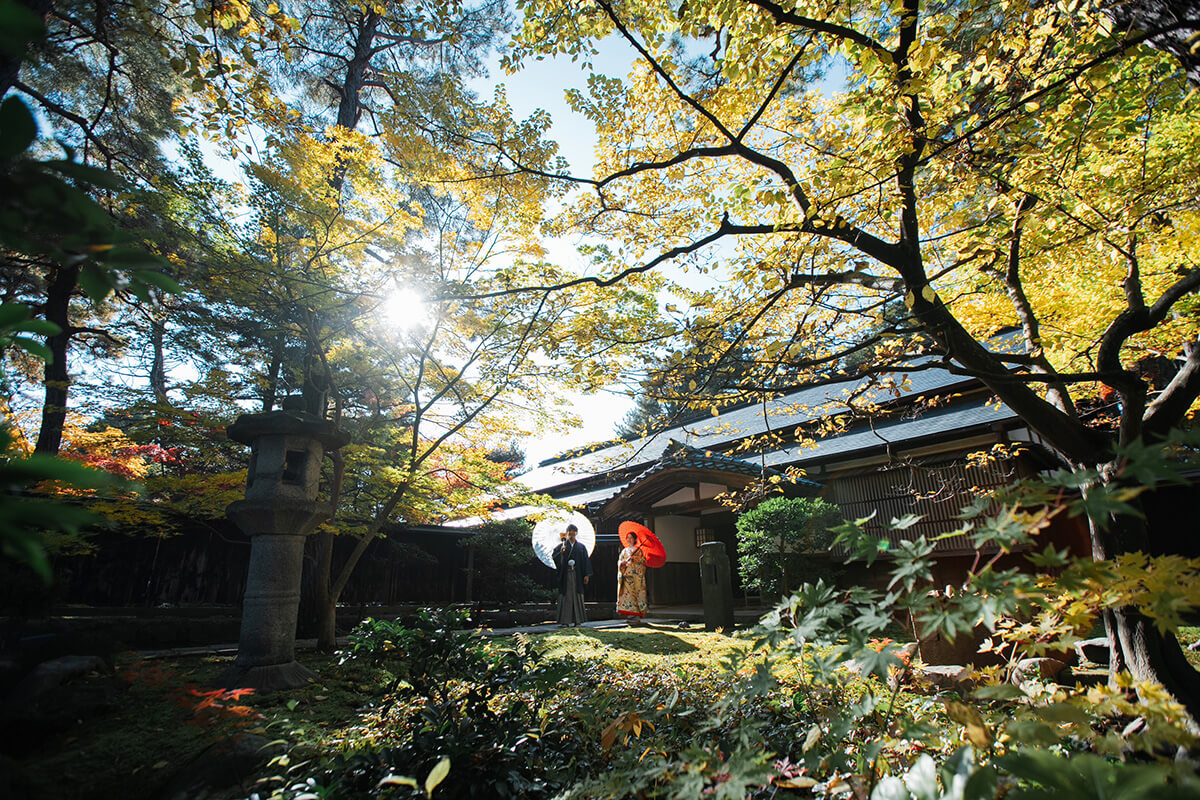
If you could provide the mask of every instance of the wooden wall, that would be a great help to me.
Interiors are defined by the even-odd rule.
[[[93,550],[90,554],[59,557],[55,561],[56,583],[45,601],[55,605],[74,604],[102,607],[148,608],[162,606],[202,606],[239,608],[245,591],[250,546],[248,538],[226,520],[211,525],[191,524],[181,533],[161,538],[103,532],[92,538]],[[342,605],[363,606],[414,603],[444,603],[493,598],[466,598],[466,549],[458,543],[470,534],[462,530],[428,528],[397,530],[372,542],[357,566],[341,598]],[[592,557],[594,575],[584,596],[590,602],[612,602],[616,594],[616,561],[620,545],[614,540],[598,542]],[[301,617],[311,614],[315,541],[311,536],[305,553]],[[557,585],[554,572],[537,561],[530,548],[529,561],[519,569],[539,586],[553,590]],[[342,567],[355,544],[348,536],[334,538],[334,575]],[[476,570],[488,568],[477,556]]]

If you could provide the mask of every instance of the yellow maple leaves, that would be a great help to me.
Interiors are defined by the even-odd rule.
[[[903,50],[893,18],[803,1],[773,15],[758,4],[709,0],[679,6],[644,0],[614,10],[601,4],[539,0],[525,4],[526,21],[509,64],[552,52],[584,56],[599,38],[618,35],[645,54],[625,79],[593,76],[571,104],[598,124],[597,193],[581,196],[555,220],[555,232],[577,229],[624,242],[626,265],[697,241],[726,226],[748,229],[717,248],[726,291],[698,298],[692,309],[712,320],[749,320],[739,309],[762,310],[781,270],[827,286],[826,276],[853,272],[857,281],[777,299],[746,335],[745,346],[762,349],[791,330],[846,337],[865,324],[856,314],[905,297],[943,303],[970,334],[983,338],[1030,315],[1042,322],[1037,354],[1061,371],[1093,371],[1096,341],[1127,306],[1130,274],[1150,305],[1196,261],[1200,110],[1169,56],[1138,47],[1104,59],[1096,55],[1117,42],[1104,14],[1091,6],[971,2],[945,8],[923,5],[911,45]],[[868,278],[896,276],[878,257],[861,267],[867,236],[892,244],[902,235],[902,201],[910,187],[915,196],[916,245],[925,279],[899,291]],[[1146,354],[1173,354],[1199,330],[1186,300],[1178,313],[1128,339],[1121,357],[1130,365]],[[902,179],[897,165],[918,154],[911,176]],[[1011,275],[1023,282],[1023,293],[1014,293]],[[687,270],[690,255],[670,262]]]

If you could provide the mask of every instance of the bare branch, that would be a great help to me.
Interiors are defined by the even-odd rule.
[[[1143,417],[1143,429],[1145,433],[1155,436],[1163,436],[1180,421],[1200,394],[1200,345],[1193,341],[1188,343],[1186,350],[1187,356],[1184,364],[1156,399],[1149,404]]]
[[[774,84],[754,114],[749,118],[736,137],[738,142],[742,140],[756,123],[778,94],[808,47],[809,42],[799,48],[796,54],[780,73]]]
[[[102,153],[106,160],[111,161],[115,160],[114,154],[94,132],[92,123],[87,119],[57,103],[20,81],[13,81],[13,88],[33,98],[49,112],[75,123],[81,130],[86,139]]]
[[[607,278],[595,276],[583,277],[560,283],[534,286],[525,286],[472,295],[455,295],[438,297],[439,301],[459,299],[481,299],[527,293],[540,293],[547,294],[589,284],[602,288],[612,286],[633,275],[648,272],[660,264],[702,249],[725,236],[749,233],[763,234],[776,232],[775,226],[741,226],[730,224],[726,216],[716,231],[694,242],[676,247],[640,265],[624,269]]]
[[[737,155],[774,173],[782,180],[794,202],[806,216],[811,206],[811,202],[788,166],[783,162],[752,149],[745,147],[740,140],[740,136],[735,136],[716,115],[711,112],[677,84],[667,71],[632,34],[624,25],[606,0],[596,0],[597,4],[604,10],[620,33],[664,81],[684,104],[690,107],[707,120],[734,146]]]
[[[1162,322],[1179,299],[1200,289],[1200,267],[1190,271],[1165,290],[1151,307],[1147,308],[1143,302],[1137,303],[1140,293],[1131,301],[1131,306],[1123,310],[1109,325],[1102,336],[1097,356],[1097,364],[1101,370],[1112,373],[1120,372],[1119,352],[1124,343],[1133,335],[1153,328]]]
[[[747,0],[752,4],[767,12],[777,21],[786,23],[855,43],[872,50],[881,55],[891,56],[886,48],[866,35],[852,28],[800,15],[786,9],[771,0]]]
[[[879,291],[894,292],[902,292],[904,288],[904,283],[901,279],[875,275],[857,270],[852,270],[844,272],[815,275],[809,275],[801,273],[793,273],[789,279],[794,286],[804,285],[815,286],[847,285],[852,284]]]
[[[608,0],[596,0],[597,5],[607,14],[616,29],[649,65],[653,70],[683,102],[707,120],[732,143],[738,139],[724,124],[718,117],[709,111],[699,102],[677,84],[670,74],[649,52],[628,29],[615,12]]]
[[[1055,375],[1055,368],[1045,356],[1041,344],[1040,323],[1024,289],[1020,274],[1021,245],[1026,215],[1039,200],[1033,195],[1026,193],[1016,203],[1006,269],[1002,271],[994,266],[981,267],[982,271],[991,275],[1004,284],[1023,330],[1029,366],[1036,372],[1048,375]],[[1066,413],[1074,417],[1077,413],[1065,384],[1061,382],[1050,382],[1048,388],[1048,399]]]

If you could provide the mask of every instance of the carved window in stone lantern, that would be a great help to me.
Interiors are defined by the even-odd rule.
[[[282,482],[291,485],[303,485],[305,481],[308,454],[307,450],[286,450]]]

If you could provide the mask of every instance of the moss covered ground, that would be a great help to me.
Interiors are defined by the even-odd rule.
[[[337,657],[308,651],[297,654],[299,660],[319,675],[315,683],[293,690],[234,698],[212,694],[211,683],[233,657],[210,655],[144,660],[131,653],[119,657],[115,675],[120,689],[115,710],[80,722],[23,753],[19,764],[10,765],[15,773],[14,795],[32,800],[156,799],[178,771],[213,743],[242,732],[290,742],[293,752],[351,749],[374,738],[368,708],[381,698],[391,676],[379,669],[353,663],[340,665]],[[569,629],[529,637],[538,651],[549,657],[572,656],[582,661],[602,662],[630,672],[661,669],[693,673],[716,669],[733,648],[746,648],[746,642],[716,633],[647,626],[613,630]]]
[[[157,800],[176,774],[214,743],[242,733],[287,742],[290,759],[352,750],[386,739],[376,712],[393,677],[384,669],[360,662],[340,664],[337,655],[301,652],[298,659],[318,674],[318,680],[302,688],[262,695],[233,696],[213,693],[211,681],[232,662],[232,656],[203,655],[143,661],[133,654],[122,655],[116,666],[117,701],[112,711],[79,721],[67,729],[30,743],[7,767],[13,777],[10,795],[35,800]],[[606,665],[630,676],[626,688],[665,682],[703,687],[707,675],[716,676],[732,652],[749,647],[747,640],[699,630],[657,626],[605,630],[581,629],[555,630],[527,637],[537,651],[549,659],[571,659],[580,664]],[[1200,638],[1200,628],[1182,628],[1180,638],[1185,645]],[[213,796],[213,800],[245,796],[247,791],[233,791]],[[1200,652],[1188,651],[1189,659],[1200,668]],[[112,680],[107,676],[93,676],[92,681]]]

